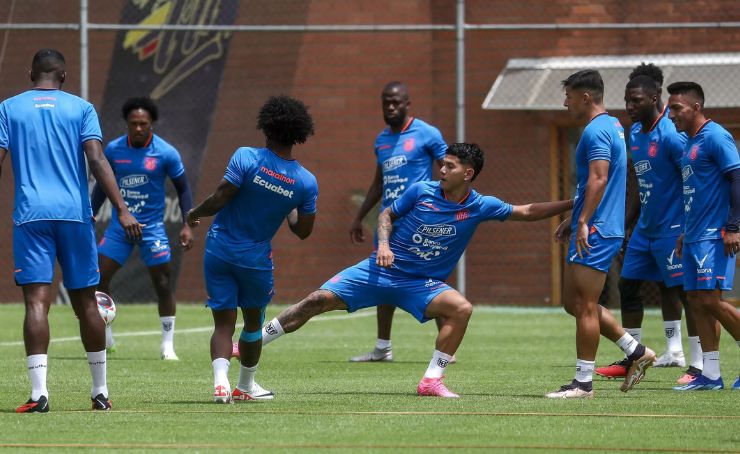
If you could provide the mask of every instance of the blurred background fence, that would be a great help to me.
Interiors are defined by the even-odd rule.
[[[630,70],[641,62],[654,62],[663,69],[666,81],[695,80],[704,86],[710,116],[740,137],[740,7],[735,0],[638,2],[567,0],[557,1],[495,2],[484,0],[286,0],[264,1],[201,0],[0,0],[0,98],[7,98],[30,87],[27,73],[32,56],[39,48],[54,47],[66,54],[68,75],[65,89],[88,99],[98,108],[106,142],[126,132],[119,108],[127,97],[146,95],[157,100],[161,117],[154,130],[181,152],[197,203],[213,190],[222,177],[229,158],[237,146],[263,146],[263,138],[255,126],[257,111],[268,95],[287,94],[300,98],[311,107],[317,134],[295,152],[299,161],[317,176],[320,185],[319,210],[314,235],[302,242],[282,228],[273,243],[276,268],[276,302],[291,302],[313,290],[339,270],[369,254],[371,245],[351,245],[347,231],[375,171],[373,141],[384,127],[378,98],[385,82],[402,80],[411,88],[412,114],[438,127],[448,143],[463,140],[479,143],[488,159],[475,188],[515,204],[573,196],[573,155],[580,130],[563,109],[560,81],[572,72],[589,67],[603,71],[607,106],[628,127],[622,95]],[[466,254],[463,279],[453,274],[450,283],[462,286],[471,300],[479,304],[559,305],[564,251],[550,240],[558,220],[534,224],[498,223],[481,226]],[[21,301],[21,294],[12,281],[12,174],[5,171],[0,186],[6,195],[0,214],[0,302]],[[194,251],[173,254],[178,300],[202,302],[205,296],[202,274],[203,237],[208,225],[200,227]],[[156,300],[148,275],[136,252],[113,281],[112,292],[120,302]],[[175,239],[181,220],[174,192],[170,187],[165,218],[171,239]],[[604,301],[617,305],[618,263],[609,279]],[[646,296],[654,304],[655,288],[645,285]],[[99,218],[100,233],[110,217],[105,211]],[[376,224],[372,214],[365,220],[369,234]]]

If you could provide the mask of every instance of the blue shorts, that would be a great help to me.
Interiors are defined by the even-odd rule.
[[[683,270],[681,261],[675,254],[676,241],[679,236],[662,238],[648,238],[639,232],[635,231],[630,239],[625,255],[621,276],[628,279],[653,281],[665,283],[666,287],[675,287],[683,284]]]
[[[623,237],[614,237],[606,238],[602,236],[596,229],[592,228],[588,238],[588,242],[591,247],[588,254],[584,254],[583,258],[579,257],[576,251],[575,240],[575,234],[571,235],[570,243],[567,258],[567,263],[574,263],[590,267],[605,273],[608,271],[613,259],[618,254],[623,242]]]
[[[238,307],[245,308],[261,308],[266,306],[274,295],[273,278],[273,270],[262,270],[239,267],[224,260],[207,251],[204,256],[204,275],[208,297],[207,306],[216,311],[227,310],[234,310]]]
[[[171,250],[163,223],[158,225],[147,226],[142,229],[142,239],[138,241],[131,240],[126,235],[123,229],[119,226],[112,226],[108,227],[98,245],[98,253],[111,259],[123,266],[133,250],[134,246],[138,245],[141,257],[147,267],[151,267],[170,262],[171,258]]]
[[[353,312],[363,308],[372,307],[385,304],[401,308],[422,323],[430,320],[423,315],[432,299],[444,291],[452,289],[442,281],[427,278],[411,277],[391,272],[376,265],[374,260],[367,259],[340,272],[319,288],[335,293],[347,306],[347,312]]]
[[[45,220],[29,222],[14,226],[13,233],[14,272],[17,285],[38,284],[50,284],[53,279],[55,258],[59,262],[62,272],[64,285],[68,289],[73,290],[96,286],[99,282],[99,269],[93,224],[70,221]]]
[[[729,257],[725,255],[723,239],[714,239],[688,243],[684,242],[682,254],[682,262],[684,273],[683,285],[686,291],[697,290],[713,290],[717,288],[721,290],[732,290],[736,260],[735,256]]]

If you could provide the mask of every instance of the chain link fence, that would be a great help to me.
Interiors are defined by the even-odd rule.
[[[604,73],[608,108],[628,127],[622,99],[630,67],[649,60],[663,67],[667,84],[683,78],[699,81],[705,88],[710,116],[740,136],[740,13],[734,1],[585,2],[581,0],[512,2],[434,0],[380,1],[284,0],[268,2],[225,0],[5,0],[0,3],[0,97],[7,98],[29,87],[27,68],[36,49],[55,46],[68,58],[67,92],[85,93],[98,109],[106,142],[126,133],[120,105],[130,96],[152,96],[160,107],[160,118],[154,130],[181,151],[196,203],[212,192],[222,177],[229,158],[238,146],[263,146],[263,139],[256,127],[256,113],[269,94],[290,94],[310,105],[317,133],[295,151],[298,160],[318,177],[320,188],[316,229],[310,238],[301,242],[283,228],[273,240],[277,302],[292,302],[310,292],[339,270],[367,256],[372,246],[350,244],[348,229],[376,170],[372,143],[383,127],[379,94],[387,81],[403,80],[410,88],[413,115],[437,126],[450,144],[463,129],[465,139],[480,144],[488,159],[475,188],[516,204],[573,196],[572,153],[580,131],[563,109],[560,81],[579,68],[594,67]],[[466,254],[465,291],[475,304],[559,305],[564,251],[551,240],[558,219],[534,224],[501,223],[481,225]],[[195,250],[175,253],[173,263],[178,301],[202,302],[206,298],[202,274],[203,239],[207,224],[199,228]],[[21,293],[12,282],[12,173],[5,171],[0,187],[8,196],[0,208],[0,288],[0,301],[21,301]],[[147,273],[136,252],[112,282],[112,292],[120,302],[147,302],[157,300]],[[182,222],[174,191],[170,186],[165,218],[172,245]],[[614,267],[605,296],[606,304],[619,305],[615,285],[619,266]],[[457,69],[464,70],[463,105],[458,102]],[[464,69],[456,65],[458,39],[464,38]],[[464,11],[464,26],[456,32],[457,7]],[[658,294],[651,285],[642,289],[654,304]],[[365,219],[369,237],[375,225],[375,212]],[[99,234],[110,219],[105,210],[99,217]],[[80,47],[81,32],[87,32],[87,48]],[[465,107],[462,121],[455,116],[459,107]]]

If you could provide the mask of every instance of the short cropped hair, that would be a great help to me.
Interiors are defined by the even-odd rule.
[[[55,49],[46,48],[40,50],[34,55],[31,66],[32,74],[38,75],[44,73],[55,73],[56,78],[60,81],[63,79],[63,73],[65,69],[65,59],[62,53]]]
[[[132,110],[142,109],[148,112],[153,122],[158,121],[158,109],[153,100],[148,97],[134,97],[129,99],[122,105],[122,115],[125,121]]]
[[[699,103],[703,109],[705,99],[704,92],[702,88],[698,83],[694,82],[676,82],[671,84],[667,88],[667,90],[670,95],[688,95],[694,97]]]
[[[630,79],[626,86],[627,89],[633,89],[638,88],[642,89],[645,94],[649,96],[657,95],[658,91],[658,87],[655,80],[650,77],[646,75],[639,75]]]
[[[483,152],[477,144],[473,143],[454,143],[448,147],[446,154],[455,156],[464,164],[471,165],[475,171],[471,181],[475,180],[475,179],[482,170],[485,160]]]
[[[257,129],[262,130],[266,137],[280,144],[288,146],[305,143],[309,135],[314,135],[314,123],[306,105],[300,100],[286,96],[271,96],[260,109],[257,120]]]
[[[646,76],[650,78],[657,83],[659,88],[662,87],[664,80],[663,72],[659,67],[651,63],[647,63],[642,63],[635,67],[629,75],[630,80],[638,76]]]
[[[590,93],[594,100],[599,101],[603,100],[604,88],[603,80],[600,74],[597,70],[590,69],[586,69],[577,72],[571,75],[566,79],[562,81],[563,88],[581,89]]]

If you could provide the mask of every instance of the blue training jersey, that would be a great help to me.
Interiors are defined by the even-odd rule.
[[[389,246],[395,257],[391,270],[410,276],[436,279],[442,281],[446,280],[456,265],[479,224],[488,220],[506,220],[512,212],[512,206],[492,196],[484,196],[471,189],[467,197],[461,203],[451,202],[446,199],[438,181],[433,182],[420,182],[413,185],[398,199],[391,205],[391,210],[397,218],[393,225],[393,229],[389,242]],[[376,255],[374,251],[370,260],[375,261]]]
[[[381,211],[390,206],[393,201],[399,198],[407,188],[419,181],[427,181],[432,179],[433,162],[444,159],[447,147],[438,129],[419,119],[411,117],[406,126],[400,133],[394,134],[389,127],[382,131],[376,139],[374,147],[378,165],[382,169],[383,181],[383,190],[381,204]]]
[[[144,147],[139,148],[131,147],[127,135],[122,136],[110,142],[105,149],[105,155],[113,170],[123,198],[129,210],[138,222],[147,226],[161,225],[163,221],[165,208],[166,178],[174,179],[182,175],[185,171],[181,158],[177,150],[156,134],[153,134]],[[111,220],[111,226],[120,227],[117,210],[113,207],[113,214]]]
[[[727,172],[740,167],[740,159],[735,142],[729,132],[713,121],[707,120],[693,137],[689,137],[685,145],[682,158],[683,196],[685,212],[685,242],[693,242],[702,240],[722,238],[722,230],[728,219],[730,199],[730,182],[723,176]]]
[[[682,232],[684,216],[682,201],[681,158],[687,137],[676,131],[674,123],[665,116],[660,116],[649,131],[643,132],[639,122],[632,125],[630,137],[631,155],[638,182],[641,206],[641,210],[636,229],[648,238],[657,238],[677,236]]]
[[[225,261],[241,267],[256,269],[273,269],[270,242],[285,218],[295,208],[302,214],[312,214],[316,212],[316,202],[318,195],[318,186],[316,178],[297,161],[283,159],[267,148],[240,147],[234,154],[227,167],[224,179],[239,188],[238,192],[218,213],[207,235],[206,250]]]
[[[602,113],[593,118],[585,128],[576,149],[576,174],[577,184],[572,217],[572,231],[576,231],[579,216],[583,208],[586,185],[589,177],[589,163],[594,160],[604,160],[609,161],[608,181],[602,198],[592,217],[588,222],[589,228],[594,227],[604,237],[624,237],[624,220],[626,181],[626,146],[624,138],[624,131],[617,118],[610,116],[606,113]]]
[[[78,97],[59,90],[33,89],[6,100],[0,104],[0,147],[9,151],[13,168],[15,191],[15,206],[12,219],[16,225],[38,220],[58,220],[82,222],[91,222],[92,212],[89,198],[85,157],[83,143],[89,140],[103,141],[97,115],[92,104]]]

